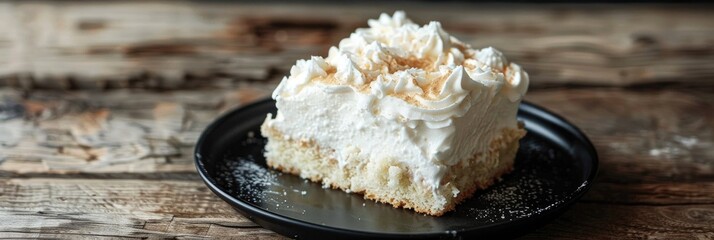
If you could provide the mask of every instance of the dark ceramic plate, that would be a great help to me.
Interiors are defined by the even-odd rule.
[[[322,188],[320,184],[311,182],[266,168],[262,152],[266,140],[261,137],[259,127],[268,113],[275,113],[276,109],[272,100],[264,100],[227,113],[210,125],[201,136],[196,146],[195,157],[199,174],[211,190],[241,213],[264,227],[293,238],[343,239],[348,238],[441,238],[485,236],[512,237],[525,233],[556,217],[585,193],[590,186],[597,170],[598,162],[595,150],[585,135],[572,125],[554,114],[528,103],[520,105],[518,116],[525,124],[528,133],[520,142],[514,171],[490,188],[476,193],[474,197],[459,205],[456,210],[439,217],[428,216],[363,199],[360,195],[346,193],[342,191]]]

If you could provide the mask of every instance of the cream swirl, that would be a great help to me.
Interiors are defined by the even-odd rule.
[[[400,10],[392,16],[383,13],[377,20],[368,20],[369,28],[358,29],[347,38],[340,41],[339,47],[331,47],[327,59],[315,57],[309,60],[299,60],[291,71],[291,76],[284,80],[289,94],[299,91],[300,87],[313,81],[331,84],[349,85],[358,91],[377,96],[389,96],[398,98],[418,108],[432,110],[459,104],[467,95],[484,87],[494,87],[503,91],[511,101],[517,101],[525,94],[528,84],[528,75],[516,64],[508,62],[501,52],[491,47],[475,50],[446,33],[438,22],[433,22],[421,27],[414,23]],[[458,116],[461,109],[451,116],[446,117]]]

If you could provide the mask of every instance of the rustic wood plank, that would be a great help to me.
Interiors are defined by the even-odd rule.
[[[189,91],[155,92],[139,90],[125,90],[96,93],[83,91],[54,94],[50,92],[34,91],[22,97],[20,93],[7,92],[3,105],[20,104],[25,114],[0,123],[0,129],[10,133],[1,138],[2,160],[0,170],[12,173],[53,173],[74,172],[97,173],[130,173],[193,172],[191,149],[201,130],[221,112],[231,108],[269,95],[271,87],[263,84],[246,85],[235,90],[220,89]],[[602,168],[599,180],[603,182],[628,184],[712,181],[714,174],[711,161],[714,154],[714,104],[708,91],[656,89],[650,90],[586,89],[544,89],[531,91],[527,98],[567,118],[586,132],[594,142],[601,156]]]
[[[184,89],[199,86],[226,86],[241,80],[261,80],[278,78],[286,73],[295,60],[314,55],[325,55],[328,46],[335,44],[356,27],[365,26],[367,19],[377,17],[380,12],[391,12],[396,9],[405,9],[417,21],[423,23],[432,20],[442,21],[446,29],[476,47],[494,46],[502,50],[513,60],[522,64],[534,78],[533,86],[571,85],[634,86],[667,83],[712,86],[714,55],[714,27],[710,6],[674,6],[640,5],[636,6],[580,5],[539,6],[523,5],[473,5],[458,3],[414,3],[408,5],[372,4],[346,8],[342,5],[294,3],[285,5],[173,2],[35,2],[11,1],[0,5],[0,68],[0,86],[27,88],[76,89],[135,88]]]
[[[0,129],[14,129],[18,126],[26,126],[22,131],[44,131],[48,133],[22,136],[17,141],[7,137],[0,153],[10,153],[0,165],[0,197],[0,212],[7,218],[20,219],[17,226],[24,226],[27,221],[42,219],[42,226],[6,229],[2,232],[15,237],[90,237],[95,236],[120,237],[241,237],[272,238],[278,236],[260,228],[238,214],[207,190],[195,175],[190,152],[193,142],[177,140],[171,136],[183,135],[182,139],[195,139],[195,135],[220,112],[269,95],[271,84],[245,84],[236,90],[210,89],[206,90],[159,92],[140,90],[124,90],[101,92],[79,91],[57,94],[51,91],[33,91],[24,93],[10,90],[3,91],[3,105],[21,104],[24,113],[0,122]],[[591,235],[595,238],[637,238],[643,236],[666,239],[697,238],[705,239],[712,236],[712,220],[708,217],[714,205],[714,193],[712,159],[714,104],[711,92],[704,90],[578,88],[574,89],[535,89],[529,93],[528,100],[561,114],[585,131],[595,144],[601,157],[601,170],[594,186],[578,205],[564,216],[525,238],[564,238]],[[144,142],[151,153],[145,156],[136,156],[123,162],[99,167],[95,162],[116,161],[117,156],[97,157],[107,153],[105,145],[115,139],[105,126],[113,121],[150,126],[162,120],[163,132],[143,131],[137,139],[151,139]],[[80,138],[90,142],[77,142],[77,136],[91,136],[96,130],[111,134],[100,138]],[[71,131],[77,124],[85,124],[73,135]],[[116,149],[126,153],[126,147]]]
[[[636,206],[606,205],[583,203],[578,203],[571,209],[551,223],[529,235],[524,236],[523,239],[635,239],[709,239],[714,238],[714,217],[714,205],[655,206]]]
[[[630,205],[650,205],[654,206],[679,205],[714,204],[714,182],[708,181],[689,183],[616,183],[606,182],[606,180],[598,179],[594,186],[583,199],[582,202],[595,203],[617,204]]]
[[[153,92],[137,90],[102,92],[68,92],[60,94],[52,92],[34,91],[23,97],[18,91],[6,91],[0,97],[0,105],[18,105],[22,114],[13,114],[12,118],[0,123],[0,132],[6,132],[0,139],[0,171],[23,173],[70,173],[74,172],[97,173],[143,173],[147,175],[163,172],[193,172],[195,168],[191,156],[193,145],[204,127],[221,112],[269,95],[272,88],[254,84],[242,84],[240,88],[232,90]]]
[[[0,226],[0,233],[41,233],[45,236],[70,237],[77,235],[131,237],[198,237],[202,236],[223,237],[258,237],[281,238],[270,231],[261,229],[216,197],[200,181],[81,180],[71,179],[11,179],[0,181],[0,219],[15,219],[11,224]],[[636,239],[645,236],[664,239],[707,238],[712,236],[714,205],[710,204],[669,205],[663,206],[603,204],[595,203],[579,203],[560,218],[525,238],[566,238],[570,236],[591,236],[598,238]]]
[[[76,179],[16,179],[0,180],[0,219],[12,219],[11,223],[0,226],[0,234],[23,233],[30,235],[35,232],[41,237],[109,237],[143,238],[202,237],[210,233],[212,237],[231,236],[240,236],[278,238],[274,233],[260,228],[249,220],[237,213],[229,206],[216,197],[199,181],[90,180]]]
[[[526,98],[549,109],[565,117],[583,130],[595,144],[601,160],[601,169],[598,180],[611,183],[657,183],[714,181],[714,97],[709,90],[698,91],[694,90],[651,90],[633,91],[614,89],[556,89],[552,90],[531,91]]]

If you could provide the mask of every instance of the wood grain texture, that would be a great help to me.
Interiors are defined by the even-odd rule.
[[[0,98],[0,222],[0,238],[202,238],[277,239],[282,237],[258,226],[236,212],[207,189],[196,175],[191,152],[201,130],[221,113],[268,96],[295,60],[316,54],[324,55],[328,47],[381,12],[405,8],[416,21],[441,20],[447,30],[477,47],[493,45],[524,66],[533,78],[527,100],[553,111],[580,127],[595,144],[602,164],[594,186],[581,201],[561,217],[523,238],[528,239],[714,239],[714,83],[714,17],[709,6],[527,6],[472,5],[419,3],[407,7],[385,4],[344,6],[300,4],[283,5],[180,2],[29,2],[12,1],[0,3]]]
[[[189,237],[210,236],[215,237],[257,235],[274,236],[233,211],[229,206],[216,197],[198,181],[85,180],[69,179],[64,180],[36,178],[32,179],[14,179],[1,182],[0,189],[3,193],[2,217],[15,220],[13,224],[0,227],[0,232],[49,233],[64,237],[85,232],[97,235],[139,237]],[[606,204],[584,202],[576,204],[574,208],[555,221],[525,238],[592,236],[596,238],[633,238],[649,235],[661,239],[712,237],[714,205],[710,204],[667,205],[663,206]],[[145,186],[137,189],[137,183]]]
[[[11,228],[0,228],[0,232],[23,236],[74,237],[88,231],[98,235],[140,237],[191,237],[204,236],[221,237],[254,234],[259,238],[277,236],[253,225],[212,194],[200,181],[194,172],[190,151],[198,131],[219,113],[233,106],[250,102],[267,95],[271,87],[246,85],[236,90],[185,91],[180,94],[139,90],[120,90],[97,93],[91,91],[67,92],[55,95],[42,91],[20,94],[15,91],[5,91],[8,106],[13,102],[25,106],[30,100],[35,108],[50,102],[57,105],[45,115],[30,112],[3,122],[0,126],[10,126],[18,121],[24,126],[32,123],[35,127],[27,127],[24,131],[48,132],[57,135],[53,137],[34,138],[43,134],[22,137],[13,145],[2,145],[2,153],[10,153],[0,165],[0,175],[5,177],[0,186],[0,211],[8,218],[25,219]],[[714,103],[709,92],[694,90],[683,91],[666,89],[641,91],[596,88],[592,89],[544,89],[531,91],[527,99],[566,117],[584,130],[593,141],[601,157],[600,174],[591,190],[578,205],[561,218],[525,238],[593,236],[597,238],[637,238],[643,236],[666,239],[679,238],[708,238],[713,236],[714,191],[711,154]],[[126,128],[121,131],[102,130],[103,125],[129,126],[151,124],[157,121],[165,121],[162,125],[172,126],[166,135],[155,136],[153,131],[141,132],[131,142],[111,141],[126,136]],[[137,144],[149,150],[141,154],[126,150]],[[93,130],[104,131],[103,138],[86,138]],[[191,116],[191,127],[175,127],[184,123],[185,116]],[[635,111],[625,110],[647,103],[650,107]],[[677,114],[677,120],[663,121],[661,115],[667,116]],[[82,131],[71,132],[75,124],[83,124]],[[24,225],[39,218],[44,225]],[[110,154],[114,151],[121,152],[125,158],[120,158]],[[99,142],[79,143],[77,139],[94,140]],[[116,144],[117,148],[107,148],[107,143]],[[131,96],[129,101],[114,100]]]
[[[37,178],[33,179],[21,179],[3,180],[0,184],[1,199],[4,203],[0,207],[0,219],[13,220],[0,227],[0,234],[4,236],[11,235],[15,237],[64,238],[89,237],[153,238],[222,237],[243,237],[275,239],[280,238],[270,231],[261,228],[235,212],[228,205],[217,198],[198,181],[169,181],[117,180],[113,181],[68,179],[63,180]],[[137,189],[137,185],[145,186]]]
[[[20,1],[0,3],[0,65],[0,85],[27,88],[76,89],[96,89],[134,87],[147,88],[184,88],[199,85],[226,85],[238,80],[259,80],[282,76],[296,60],[313,55],[325,55],[329,46],[336,44],[356,27],[366,26],[366,19],[375,18],[382,12],[404,9],[419,23],[440,20],[448,31],[476,47],[494,46],[504,51],[510,59],[522,64],[535,80],[534,87],[561,84],[611,86],[635,86],[662,83],[711,86],[714,75],[714,25],[711,18],[711,6],[532,6],[524,5],[502,6],[481,6],[451,3],[445,4],[416,3],[407,5],[369,4],[355,6],[295,4],[285,5],[172,2],[103,2],[99,3],[71,2],[29,3]]]
[[[709,239],[714,238],[714,220],[711,216],[714,212],[714,205],[676,205],[670,206],[616,205],[605,205],[585,203],[579,203],[561,217],[530,235],[523,237],[523,239],[541,239],[545,238],[570,239]]]

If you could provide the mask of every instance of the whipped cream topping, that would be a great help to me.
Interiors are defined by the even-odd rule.
[[[406,17],[404,12],[398,11],[392,16],[383,13],[378,19],[368,21],[369,28],[358,29],[347,38],[340,41],[339,46],[330,48],[327,58],[315,56],[308,60],[298,60],[273,93],[278,109],[277,117],[266,121],[288,137],[315,140],[318,144],[337,150],[333,157],[341,161],[341,149],[359,149],[359,154],[372,158],[396,158],[414,170],[415,178],[437,188],[446,168],[478,152],[487,150],[489,141],[499,134],[498,130],[505,128],[516,128],[516,108],[528,89],[528,75],[519,65],[509,62],[500,51],[490,47],[476,50],[445,32],[438,21],[420,27]]]

